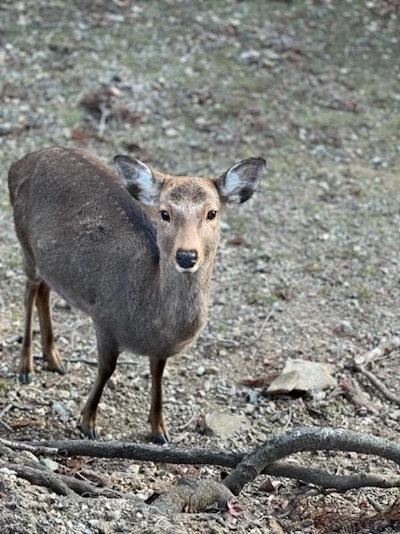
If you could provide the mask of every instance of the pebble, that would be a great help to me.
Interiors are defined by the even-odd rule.
[[[170,138],[173,138],[179,136],[179,131],[174,128],[167,128],[165,131],[165,135]]]
[[[127,467],[127,471],[132,472],[130,473],[135,473],[135,474],[139,473],[140,467],[140,465],[136,464],[132,464]]]
[[[54,403],[52,407],[52,412],[57,415],[58,419],[63,423],[66,423],[70,418],[70,414],[69,412],[63,404],[59,403]]]
[[[205,367],[200,365],[196,370],[196,375],[199,376],[203,376],[205,373],[206,372]]]
[[[248,416],[249,415],[253,414],[256,408],[254,404],[252,404],[248,403],[247,405],[246,403],[245,412]]]
[[[46,467],[48,469],[53,472],[59,471],[61,466],[59,463],[53,460],[46,458],[40,461],[40,463]]]

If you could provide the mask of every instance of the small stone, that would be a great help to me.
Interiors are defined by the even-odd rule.
[[[218,375],[219,373],[220,372],[218,367],[214,366],[211,366],[206,368],[206,373],[210,375]]]
[[[66,423],[70,418],[70,414],[69,412],[63,404],[59,403],[54,403],[52,407],[52,410],[54,414],[56,414],[58,418],[62,423]]]
[[[258,403],[258,394],[257,392],[253,390],[249,390],[248,395],[248,399],[249,403],[253,405],[257,405]]]
[[[250,63],[256,63],[260,60],[260,56],[261,56],[260,52],[256,50],[247,50],[249,51],[244,51],[239,55],[240,60]]]
[[[173,138],[179,136],[179,131],[174,128],[170,127],[165,130],[165,135],[170,138]]]
[[[256,408],[255,405],[248,403],[247,405],[246,403],[245,412],[248,416],[249,415],[253,414]]]
[[[32,452],[28,451],[21,451],[21,455],[32,462],[39,463],[39,460]]]
[[[127,467],[127,471],[128,471],[135,474],[139,473],[140,467],[140,465],[136,464],[132,464]]]
[[[218,413],[205,414],[205,427],[207,431],[211,434],[216,436],[222,439],[226,439],[231,438],[235,434],[241,430],[243,426],[247,424],[246,418],[242,415],[238,415]]]
[[[206,371],[204,367],[200,365],[196,370],[196,375],[199,376],[199,377],[204,375]]]
[[[46,458],[42,460],[39,462],[43,465],[48,469],[53,472],[59,471],[61,467],[61,465],[57,462],[53,460]]]

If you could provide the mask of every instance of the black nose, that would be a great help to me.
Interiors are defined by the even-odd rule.
[[[176,260],[179,266],[185,269],[188,269],[192,267],[196,264],[197,260],[197,252],[192,250],[187,251],[185,250],[178,250],[176,254]]]

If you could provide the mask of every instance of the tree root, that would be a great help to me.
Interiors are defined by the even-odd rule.
[[[253,480],[264,470],[266,466],[284,457],[298,452],[324,450],[349,451],[376,455],[393,461],[400,464],[400,446],[385,439],[363,434],[348,430],[342,429],[312,427],[310,428],[300,428],[282,435],[263,444],[241,461],[234,470],[223,482],[234,494],[238,495],[245,485]]]
[[[42,455],[81,456],[116,458],[127,458],[144,461],[181,464],[204,464],[235,468],[221,484],[209,481],[186,482],[168,494],[157,498],[153,505],[162,509],[198,510],[211,502],[217,501],[222,505],[225,499],[225,508],[232,495],[238,495],[245,485],[253,480],[261,473],[276,476],[287,477],[316,485],[326,489],[332,488],[341,491],[368,486],[385,488],[400,487],[400,477],[361,473],[357,475],[347,476],[333,475],[322,470],[299,466],[290,462],[277,461],[285,457],[298,452],[323,450],[350,451],[367,454],[374,454],[400,464],[400,446],[385,439],[342,429],[312,427],[297,429],[267,441],[248,456],[242,453],[226,453],[201,449],[188,449],[162,448],[152,445],[140,445],[117,442],[93,442],[68,440],[55,442],[24,443],[11,441],[0,438],[0,444],[14,450],[27,450],[33,453]],[[45,477],[41,471],[32,473],[32,468],[25,473],[19,464],[17,471],[15,464],[5,464],[4,466],[17,472],[18,476],[37,476],[28,480],[46,486],[63,495],[71,495],[71,490],[80,495],[105,495],[109,497],[122,497],[120,493],[94,487],[90,484],[62,475],[49,474]],[[60,484],[54,484],[54,477]]]

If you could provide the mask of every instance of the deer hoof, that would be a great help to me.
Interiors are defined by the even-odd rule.
[[[61,365],[53,369],[52,370],[52,371],[60,375],[65,375],[67,372],[66,368],[62,365]]]
[[[155,444],[160,445],[164,445],[170,443],[171,440],[169,435],[166,431],[165,433],[163,432],[156,436],[153,436],[152,441]]]
[[[25,373],[20,373],[18,379],[19,377],[19,383],[22,384],[27,384],[31,383],[33,375],[33,373],[29,372]]]
[[[83,436],[84,437],[90,440],[95,440],[99,439],[99,434],[96,428],[84,428],[80,425],[78,424],[77,428],[78,428],[80,432]]]

